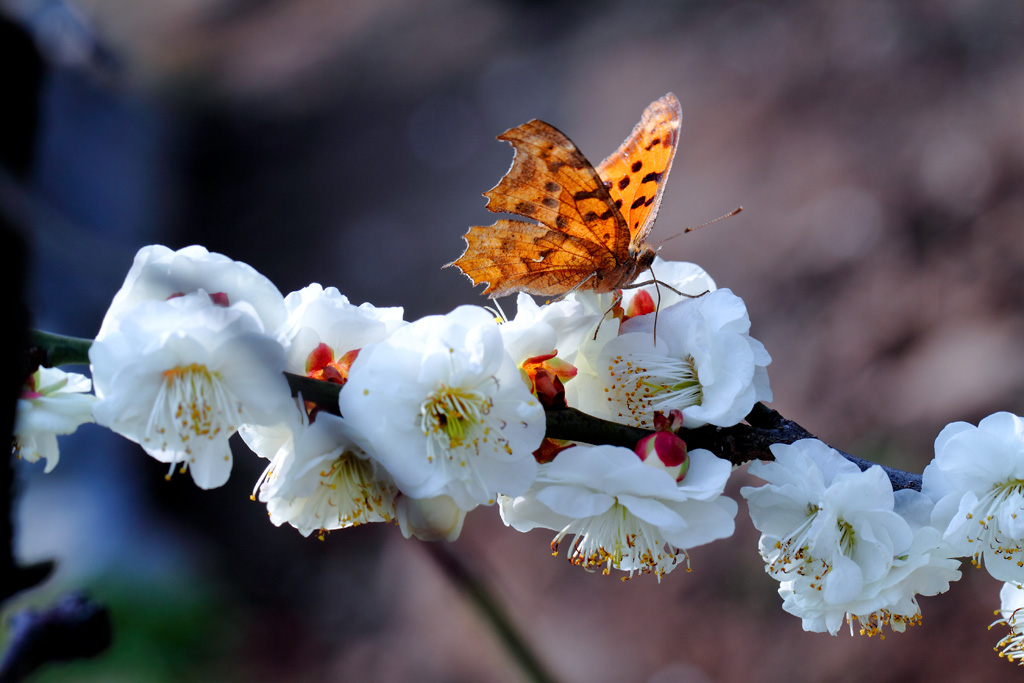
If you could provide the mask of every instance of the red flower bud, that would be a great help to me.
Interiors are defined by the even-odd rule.
[[[685,442],[678,436],[670,431],[658,431],[645,437],[638,442],[634,449],[638,456],[647,464],[663,469],[679,481],[684,478],[689,466],[689,459]]]

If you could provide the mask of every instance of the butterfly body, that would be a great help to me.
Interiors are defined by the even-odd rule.
[[[467,246],[462,256],[453,263],[476,284],[488,283],[483,293],[493,298],[521,291],[544,296],[562,296],[577,289],[610,292],[629,285],[653,262],[655,252],[644,241],[652,228],[677,145],[682,113],[677,99],[670,93],[650,105],[631,134],[614,153],[595,169],[568,137],[549,124],[537,119],[507,131],[497,138],[511,143],[516,151],[512,166],[496,187],[486,193],[490,212],[514,214],[537,222],[502,218],[491,226],[473,226],[465,235]]]

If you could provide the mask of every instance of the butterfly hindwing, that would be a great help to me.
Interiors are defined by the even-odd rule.
[[[584,282],[594,274],[592,244],[538,224],[517,220],[501,219],[491,226],[473,226],[465,236],[467,246],[463,255],[455,263],[475,284],[488,283],[483,295],[494,298],[521,291],[544,296],[559,296]]]
[[[640,121],[618,149],[604,160],[596,169],[628,225],[631,249],[635,252],[646,239],[654,223],[678,143],[682,116],[681,106],[674,94],[669,93],[651,104],[644,112]]]

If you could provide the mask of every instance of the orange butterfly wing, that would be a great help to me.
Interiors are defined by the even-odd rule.
[[[489,211],[510,213],[536,220],[541,224],[503,218],[491,226],[472,226],[465,236],[467,247],[461,258],[446,266],[456,265],[476,284],[489,283],[483,293],[493,298],[519,291],[556,297],[580,287],[600,289],[606,277],[616,275],[629,260],[629,229],[601,178],[571,140],[551,125],[537,119],[502,133],[497,139],[510,142],[516,150],[512,166],[496,187],[486,193]]]
[[[678,144],[682,115],[680,103],[673,93],[669,93],[651,104],[644,112],[640,121],[618,149],[604,160],[596,169],[628,224],[630,235],[630,253],[639,251],[653,225],[659,209],[665,185]]]
[[[472,226],[465,236],[467,247],[460,258],[444,267],[456,266],[476,284],[488,283],[483,293],[493,298],[519,291],[548,296],[560,296],[579,288],[607,292],[627,285],[653,261],[654,252],[643,244],[653,225],[678,142],[682,114],[678,99],[671,92],[647,107],[640,121],[620,147],[595,170],[570,139],[548,123],[535,120],[507,131],[497,138],[511,143],[516,150],[512,166],[496,187],[486,193],[489,211],[515,214],[541,223],[502,219],[491,226]]]

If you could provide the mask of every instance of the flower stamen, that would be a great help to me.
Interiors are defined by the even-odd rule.
[[[232,434],[238,426],[229,420],[232,415],[238,415],[239,424],[243,419],[244,410],[241,403],[226,389],[218,373],[212,372],[204,365],[194,363],[186,366],[178,366],[163,372],[163,379],[147,423],[143,438],[144,445],[159,439],[161,450],[173,450],[177,456],[170,462],[169,479],[176,465],[181,461],[183,471],[193,455],[192,439],[218,440],[224,434]],[[184,448],[171,448],[172,441],[180,443]],[[223,443],[227,451],[227,441]]]

